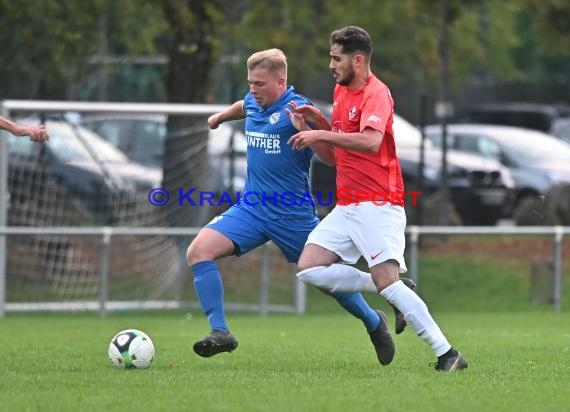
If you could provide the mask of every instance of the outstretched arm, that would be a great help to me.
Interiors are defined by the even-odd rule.
[[[244,101],[242,100],[235,102],[229,107],[225,110],[221,112],[211,115],[208,119],[208,124],[211,129],[216,129],[221,124],[227,121],[238,120],[245,118],[244,105],[243,107]]]
[[[0,116],[0,128],[8,131],[16,136],[29,136],[33,141],[40,142],[44,141],[49,140],[49,136],[43,125],[35,126],[25,126],[14,122],[4,117]]]
[[[317,143],[322,143],[355,151],[369,153],[377,153],[383,140],[383,135],[380,131],[367,127],[360,133],[339,133],[330,131],[316,130],[302,131],[291,137],[288,143],[292,145],[294,149],[301,150],[307,147],[312,147]]]

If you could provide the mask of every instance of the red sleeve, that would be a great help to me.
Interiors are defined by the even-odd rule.
[[[362,112],[360,120],[360,133],[367,127],[377,130],[384,134],[388,120],[392,117],[393,109],[393,101],[389,89],[383,85],[373,85],[376,87],[368,87],[365,93],[362,104],[361,109]]]

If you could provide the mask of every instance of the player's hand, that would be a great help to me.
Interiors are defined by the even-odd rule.
[[[217,113],[210,116],[209,117],[207,121],[210,129],[217,129],[222,122],[219,119],[219,113]]]
[[[46,130],[45,129],[44,125],[39,125],[41,126],[31,127],[26,127],[22,134],[22,135],[26,135],[30,136],[30,139],[35,142],[40,142],[49,141],[49,136]]]
[[[288,140],[288,144],[290,144],[294,150],[303,150],[310,147],[318,141],[318,137],[319,131],[315,130],[309,130],[307,131],[302,131],[294,135]]]
[[[316,124],[324,117],[319,109],[313,105],[305,104],[299,106],[293,101],[289,103],[289,104],[294,114],[299,115],[305,120],[305,122]]]
[[[302,115],[293,112],[289,109],[285,107],[285,112],[286,112],[292,124],[297,130],[301,131],[310,130],[310,129]]]

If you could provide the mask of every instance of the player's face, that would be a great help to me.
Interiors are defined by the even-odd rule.
[[[266,70],[268,69],[259,68],[258,69],[248,70],[248,80],[250,91],[258,104],[262,107],[267,107],[276,101],[281,96],[285,89],[285,78],[281,75],[277,73]]]
[[[355,72],[353,64],[353,55],[342,53],[342,46],[337,44],[332,44],[330,51],[331,61],[329,66],[337,83],[343,86],[347,86],[351,84],[355,77]]]

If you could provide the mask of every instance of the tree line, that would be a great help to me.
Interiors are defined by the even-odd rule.
[[[356,3],[337,0],[307,0],[302,2],[245,0],[72,0],[65,2],[54,0],[0,0],[0,23],[4,29],[0,47],[0,98],[67,100],[106,99],[129,101],[128,90],[121,96],[104,93],[80,94],[83,90],[104,88],[102,73],[122,70],[120,62],[127,63],[137,56],[165,56],[162,74],[153,86],[165,90],[159,97],[172,102],[204,102],[212,99],[212,94],[223,82],[231,83],[235,93],[243,92],[245,84],[245,60],[252,51],[273,47],[282,48],[290,58],[290,81],[308,95],[326,100],[332,88],[332,80],[325,75],[328,64],[328,35],[333,29],[352,24],[365,27],[374,38],[373,70],[395,89],[432,92],[437,88],[438,60],[439,0],[363,0]],[[570,68],[570,3],[558,0],[451,0],[449,14],[450,63],[452,92],[458,95],[469,81],[493,83],[503,81],[552,86],[543,88],[543,100],[561,98],[555,93],[567,85]],[[116,56],[115,63],[100,60],[102,56]]]

